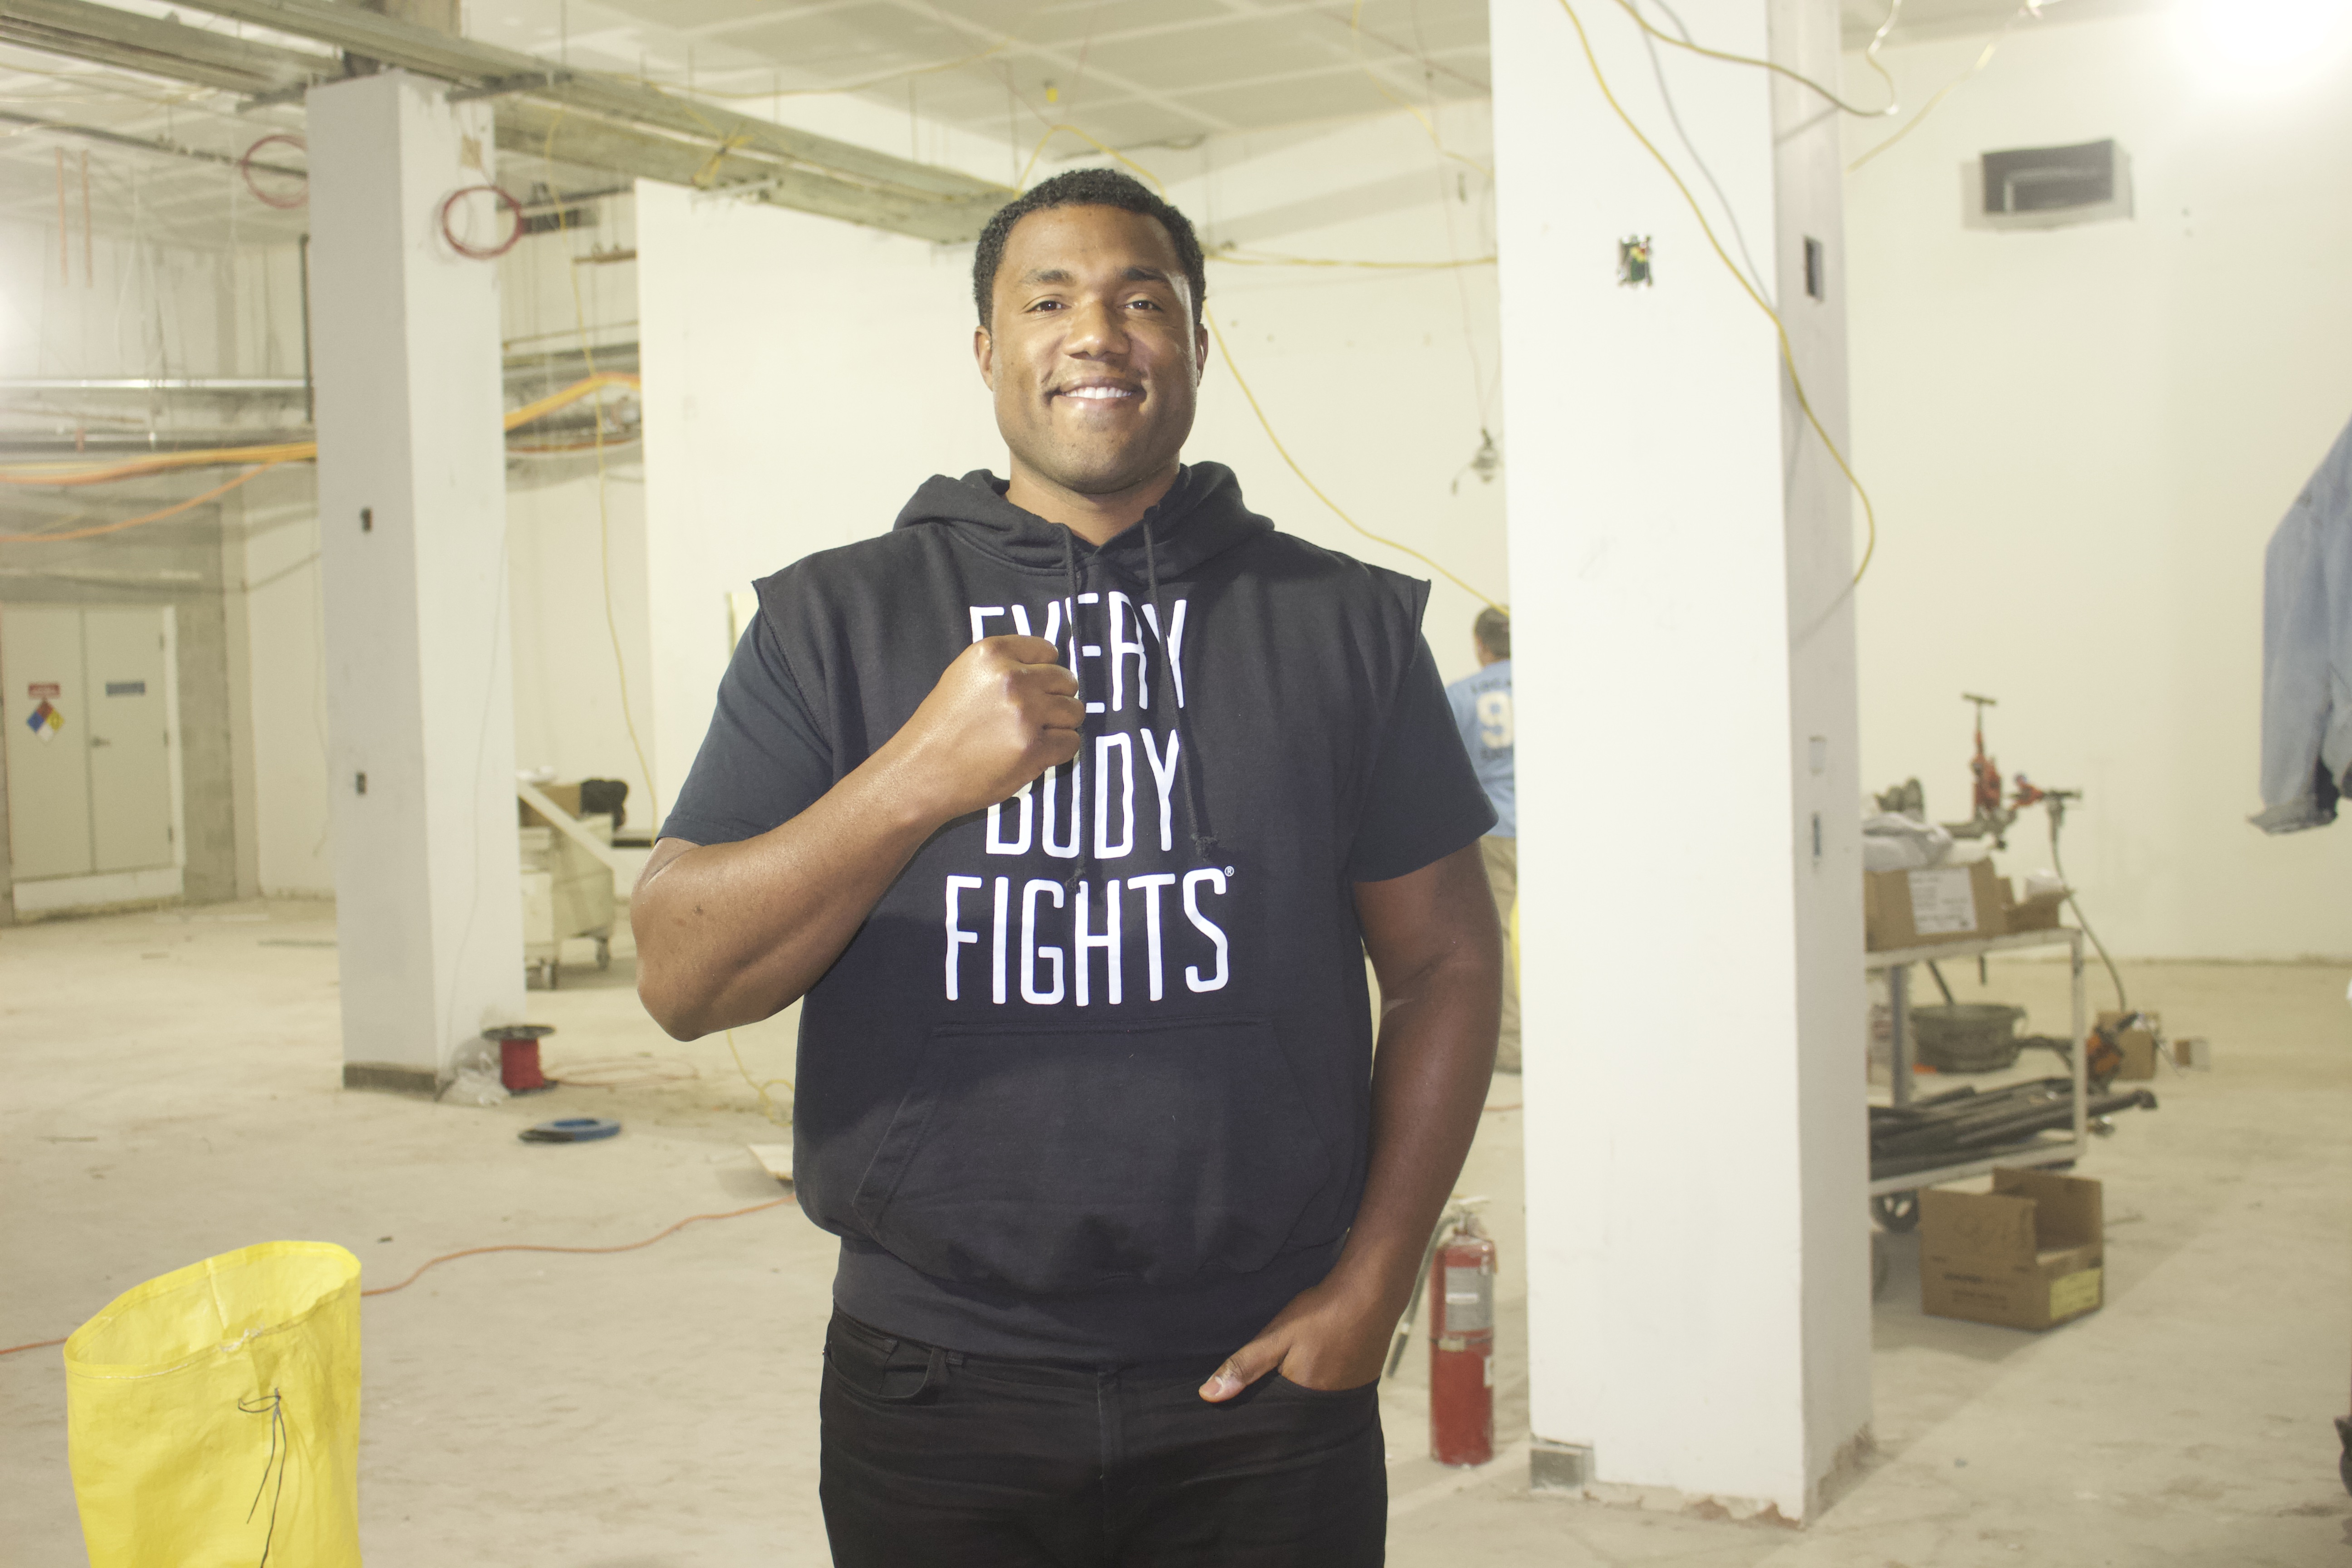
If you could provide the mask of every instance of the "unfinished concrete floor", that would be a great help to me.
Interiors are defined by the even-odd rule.
[[[1892,1279],[1875,1311],[1876,1450],[1860,1480],[1806,1531],[1532,1497],[1526,1487],[1525,1310],[1517,1079],[1501,1078],[1464,1190],[1488,1194],[1502,1254],[1500,1460],[1484,1471],[1447,1472],[1425,1458],[1421,1347],[1388,1396],[1395,1563],[1957,1568],[1979,1564],[2294,1564],[2352,1563],[2352,1502],[2337,1484],[2331,1416],[2345,1413],[2352,1338],[2352,1037],[2340,968],[2143,964],[2126,973],[2137,1001],[2216,1044],[2213,1071],[2160,1077],[2161,1111],[2127,1117],[2084,1170],[2106,1183],[2108,1305],[2093,1317],[2042,1337],[1920,1316],[1911,1243],[1895,1238]],[[333,929],[325,905],[278,903],[129,915],[0,931],[0,1346],[64,1334],[127,1286],[204,1257],[266,1238],[331,1239],[359,1254],[373,1288],[444,1252],[502,1241],[598,1247],[638,1240],[687,1215],[734,1210],[777,1195],[743,1145],[776,1138],[719,1039],[675,1047],[635,1009],[625,946],[608,974],[574,967],[532,1012],[561,1029],[545,1054],[552,1067],[625,1057],[680,1081],[608,1089],[567,1088],[488,1110],[340,1090]],[[364,1547],[373,1563],[667,1568],[827,1561],[814,1496],[814,1393],[833,1247],[789,1205],[688,1228],[647,1249],[607,1257],[513,1253],[457,1260],[364,1307],[365,1394],[361,1453]],[[64,1377],[51,1348],[0,1359],[0,1557],[9,1568],[83,1563],[65,1456]],[[1994,965],[1990,993],[2033,1006],[2035,1027],[2063,1033],[2063,972],[2051,964]],[[618,1140],[571,1148],[518,1143],[524,1123],[583,1111],[620,1117]],[[752,1073],[790,1073],[782,1021],[735,1036]]]

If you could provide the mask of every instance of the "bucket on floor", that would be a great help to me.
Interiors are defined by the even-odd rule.
[[[247,1568],[263,1562],[310,1568],[360,1568],[356,1489],[360,1367],[359,1261],[341,1246],[275,1241],[221,1255],[133,1287],[75,1331],[65,1343],[69,1462],[90,1568]]]

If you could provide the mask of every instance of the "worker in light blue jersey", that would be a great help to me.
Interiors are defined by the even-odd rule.
[[[1513,701],[1510,655],[1510,621],[1507,610],[1489,605],[1474,621],[1474,643],[1480,670],[1445,689],[1475,770],[1498,821],[1479,842],[1498,916],[1507,933],[1514,933],[1517,876]],[[1518,1072],[1521,1059],[1516,940],[1512,943],[1513,962],[1506,967],[1502,1020],[1496,1059],[1497,1070]]]

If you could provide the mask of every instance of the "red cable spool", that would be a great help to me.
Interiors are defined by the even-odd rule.
[[[549,1089],[556,1085],[543,1075],[539,1054],[539,1040],[556,1032],[552,1026],[541,1025],[512,1025],[489,1027],[484,1031],[484,1037],[499,1042],[501,1057],[501,1083],[511,1095]]]
[[[525,214],[519,199],[497,184],[482,184],[459,188],[450,193],[440,205],[438,219],[443,237],[455,253],[471,259],[485,260],[498,259],[514,247],[525,233]],[[499,205],[511,216],[512,223],[504,239],[493,247],[476,246],[457,237],[452,225],[453,210],[463,198],[477,194],[488,194],[495,197]]]
[[[1454,1229],[1433,1250],[1429,1279],[1431,1454],[1441,1464],[1461,1467],[1486,1464],[1494,1458],[1494,1286],[1497,1249],[1471,1213],[1464,1213]]]
[[[273,143],[280,143],[307,152],[307,143],[302,137],[288,132],[275,132],[261,137],[247,147],[237,161],[238,171],[250,193],[264,205],[281,210],[292,210],[304,206],[308,201],[307,173],[301,194],[288,199],[281,199],[268,193],[254,179],[252,161],[256,153]]]

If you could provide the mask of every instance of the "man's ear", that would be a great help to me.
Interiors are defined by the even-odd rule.
[[[1205,322],[1196,323],[1195,384],[1197,387],[1204,376],[1208,361],[1211,340]]]
[[[974,333],[973,345],[974,357],[984,384],[993,391],[992,337],[986,327],[977,327]]]

